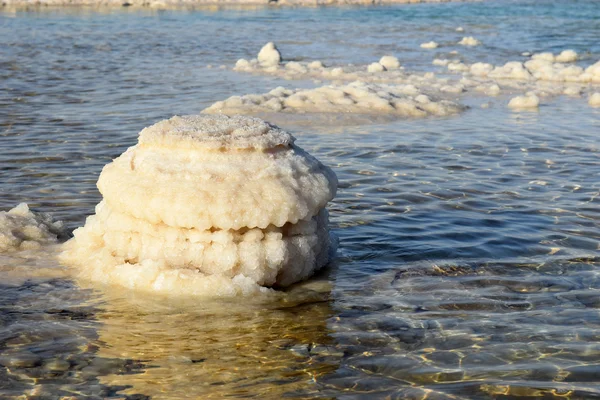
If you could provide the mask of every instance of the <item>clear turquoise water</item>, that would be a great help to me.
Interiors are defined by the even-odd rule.
[[[334,169],[342,183],[331,209],[333,228],[342,240],[337,260],[321,276],[291,291],[288,302],[267,304],[203,303],[173,304],[125,293],[83,290],[58,271],[51,252],[0,256],[0,397],[51,396],[158,398],[400,398],[559,398],[586,399],[600,397],[599,239],[600,113],[581,99],[545,99],[538,112],[514,114],[505,107],[508,97],[492,98],[490,108],[480,109],[481,98],[468,96],[461,100],[473,108],[454,118],[326,124],[319,119],[276,121],[296,134],[299,144]],[[234,73],[217,67],[254,56],[263,44],[274,39],[287,59],[319,59],[329,64],[375,62],[382,54],[395,54],[409,70],[435,70],[430,61],[457,49],[465,61],[503,62],[520,58],[521,52],[555,51],[571,48],[582,54],[584,66],[600,59],[600,7],[596,1],[576,1],[500,1],[409,5],[393,7],[187,11],[89,10],[0,11],[0,209],[8,209],[21,202],[65,220],[71,229],[81,225],[101,197],[94,186],[101,167],[134,143],[139,129],[175,114],[196,113],[212,103],[232,95],[267,91],[279,85],[292,87],[313,85]],[[485,44],[468,50],[451,45],[468,34]],[[431,40],[446,45],[434,51],[423,51],[418,44]]]

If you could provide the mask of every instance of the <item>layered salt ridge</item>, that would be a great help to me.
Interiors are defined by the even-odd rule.
[[[53,220],[49,214],[41,213],[35,213],[29,209],[28,204],[22,203],[10,210],[0,212],[0,253],[16,251],[37,249],[44,245],[56,243],[58,237],[64,233],[64,226],[62,222]]]
[[[202,112],[211,114],[215,113],[220,114],[285,112],[296,113],[346,113],[369,114],[392,114],[404,117],[446,116],[460,113],[465,108],[454,102],[436,99],[425,94],[413,85],[398,85],[394,86],[371,84],[358,81],[345,85],[338,86],[331,85],[310,89],[288,89],[279,87],[265,94],[254,94],[242,96],[234,96],[222,101],[217,102]]]
[[[278,128],[255,118],[204,115],[172,118],[142,130],[138,144],[104,167],[97,184],[104,198],[84,226],[74,231],[74,239],[66,243],[62,258],[67,263],[80,267],[80,278],[119,285],[138,290],[207,296],[229,296],[269,291],[264,287],[285,286],[306,278],[325,265],[335,247],[329,236],[326,203],[335,196],[337,180],[333,172],[294,144],[294,138]]]

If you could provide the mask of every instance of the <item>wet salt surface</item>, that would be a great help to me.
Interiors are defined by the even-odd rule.
[[[513,114],[506,106],[510,97],[472,97],[460,100],[472,108],[458,116],[415,120],[378,119],[365,116],[271,116],[294,134],[305,149],[336,171],[341,186],[331,208],[332,227],[342,240],[337,261],[321,275],[294,289],[279,302],[179,302],[137,297],[131,293],[79,288],[54,258],[56,248],[0,254],[0,397],[25,395],[154,398],[292,397],[311,398],[562,398],[586,399],[600,397],[599,240],[599,110],[589,107],[585,98],[544,100],[538,110]],[[0,32],[9,46],[3,46],[0,100],[0,209],[6,210],[25,200],[34,210],[50,212],[73,228],[80,226],[101,198],[94,187],[101,167],[133,144],[140,129],[173,114],[193,114],[228,96],[264,92],[289,83],[274,78],[245,75],[217,68],[254,55],[263,44],[277,37],[289,57],[311,54],[330,63],[369,63],[390,52],[407,67],[428,69],[440,50],[422,50],[419,44],[432,40],[444,45],[435,29],[450,36],[448,43],[473,35],[483,44],[464,51],[469,63],[480,59],[499,65],[525,51],[559,51],[568,47],[597,61],[597,22],[591,21],[593,2],[579,1],[573,8],[523,2],[409,6],[396,8],[132,13],[92,13],[66,12],[1,14]],[[524,35],[513,29],[520,24],[531,30]],[[310,82],[293,82],[293,87],[312,87]],[[199,38],[210,31],[211,43]]]

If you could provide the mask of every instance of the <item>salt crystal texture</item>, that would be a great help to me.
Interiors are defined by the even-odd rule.
[[[337,179],[332,171],[294,144],[294,136],[257,118],[201,115],[174,117],[142,130],[138,143],[104,168],[97,183],[103,199],[96,208],[96,214],[88,218],[84,227],[75,230],[73,239],[64,245],[62,260],[79,268],[81,278],[143,291],[160,292],[172,295],[231,296],[270,291],[266,287],[285,286],[307,278],[327,263],[335,247],[328,230],[328,214],[324,206],[336,195]]]
[[[50,215],[42,213],[35,213],[30,210],[27,204],[23,203],[7,212],[5,211],[0,212],[0,253],[15,251],[36,249],[43,245],[57,242],[57,237],[63,233],[64,227],[62,223],[53,221]]]

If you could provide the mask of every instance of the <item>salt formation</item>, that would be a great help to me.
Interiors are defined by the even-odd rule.
[[[74,231],[74,238],[65,244],[62,261],[80,268],[80,278],[144,291],[211,296],[229,296],[269,291],[264,287],[288,285],[307,278],[327,263],[334,247],[328,232],[328,214],[324,205],[335,196],[337,180],[333,172],[294,144],[293,136],[257,118],[205,116],[172,117],[142,130],[138,143],[104,167],[97,184],[104,199],[96,206],[96,214],[88,218],[85,226]]]
[[[434,49],[438,47],[440,45],[434,41],[429,41],[431,42],[422,43],[420,46],[421,48],[428,49]]]
[[[464,46],[476,46],[481,44],[481,42],[473,37],[471,36],[467,36],[469,37],[464,37],[457,43]]]
[[[55,222],[50,215],[42,213],[35,213],[30,210],[27,204],[23,203],[7,212],[5,211],[0,212],[0,253],[12,251],[38,249],[41,245],[56,243],[57,237],[61,235],[64,229],[62,222]]]
[[[532,93],[528,93],[522,96],[517,96],[511,99],[507,107],[517,110],[524,109],[534,109],[539,107],[540,100],[538,96]]]
[[[271,66],[278,65],[281,61],[281,55],[279,51],[273,42],[270,42],[263,46],[258,54],[257,59],[260,64],[267,66]]]
[[[203,111],[204,113],[229,114],[265,112],[290,112],[382,114],[394,114],[407,117],[424,117],[429,115],[444,116],[459,113],[464,108],[453,102],[445,100],[436,100],[423,93],[413,85],[376,85],[357,81],[349,84],[340,86],[330,85],[312,89],[287,89],[279,87],[265,94],[256,94],[241,96],[234,96],[223,101],[219,101]]]
[[[387,55],[389,56],[383,56],[378,63],[384,66],[386,70],[392,70],[400,68],[400,63],[398,59],[396,57]]]
[[[565,63],[569,63],[577,61],[578,55],[574,50],[565,50],[556,56],[550,52],[546,52],[533,54],[531,58],[534,60],[539,60],[551,62]]]
[[[593,107],[600,107],[600,92],[596,92],[592,94],[591,94],[588,100],[588,104]]]
[[[388,70],[380,63],[376,62],[377,63],[373,63],[368,66],[367,71],[370,73],[375,73],[384,71]]]
[[[238,59],[233,70],[243,72],[258,73],[282,77],[286,79],[331,79],[352,81],[360,79],[390,81],[404,78],[401,64],[396,57],[388,55],[382,56],[378,62],[374,62],[366,66],[326,67],[321,61],[303,62],[291,61],[283,63],[279,52],[274,44],[270,42],[263,47],[255,59]]]
[[[472,75],[480,77],[486,77],[494,79],[506,79],[526,81],[545,81],[579,83],[600,83],[600,61],[585,68],[574,64],[569,65],[565,62],[555,62],[556,58],[550,53],[540,53],[532,57],[532,59],[525,62],[515,61],[510,61],[501,66],[495,66],[491,64],[480,62],[470,65],[459,62],[450,62],[446,63],[448,69],[452,71],[459,71],[468,72]],[[444,63],[434,60],[434,65],[442,65]],[[562,52],[559,56],[563,55],[566,52]]]

